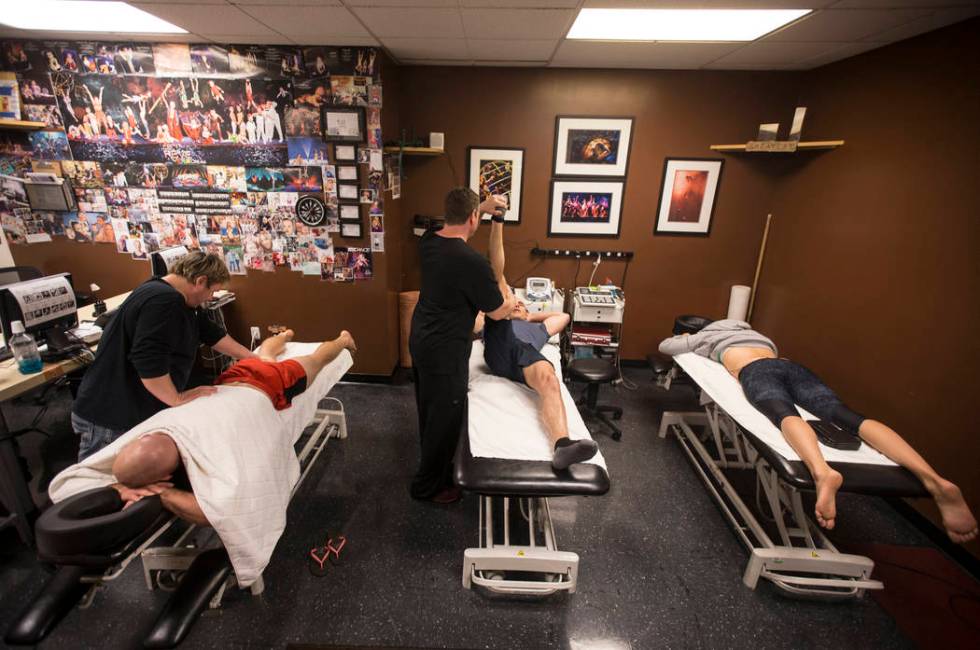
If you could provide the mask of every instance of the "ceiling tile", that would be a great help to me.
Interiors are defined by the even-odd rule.
[[[159,5],[164,4],[168,5],[177,4],[227,4],[226,0],[141,0],[140,4],[155,4]]]
[[[741,45],[732,43],[619,43],[590,41],[563,41],[550,65],[564,67],[676,69],[696,69],[737,49]]]
[[[496,7],[521,8],[577,8],[579,3],[578,0],[459,0],[460,6],[466,8]]]
[[[192,32],[219,34],[234,34],[263,33],[268,31],[265,26],[239,9],[229,5],[217,5],[147,4],[133,3],[133,5],[180,27]]]
[[[467,43],[470,55],[477,61],[548,61],[558,44],[558,38],[550,40],[508,40],[486,39],[468,39]]]
[[[340,33],[333,34],[320,32],[316,34],[309,34],[305,33],[291,34],[287,32],[285,35],[289,37],[291,41],[298,45],[307,46],[321,45],[336,46],[377,46],[381,44],[377,39],[367,34],[360,36],[353,36]]]
[[[428,8],[409,9],[389,8],[354,8],[353,10],[364,22],[373,33],[380,37],[400,37],[409,34],[419,38],[426,37],[451,39],[464,37],[462,22],[458,9]]]
[[[226,0],[229,4],[246,6],[261,5],[275,5],[302,6],[342,6],[341,0]]]
[[[914,8],[933,7],[935,8],[960,6],[965,4],[970,0],[840,0],[832,6],[835,9],[869,9]]]
[[[427,66],[473,66],[473,61],[464,59],[460,60],[450,59],[406,59],[399,62],[404,65]]]
[[[864,40],[879,42],[892,42],[908,38],[959,22],[980,14],[980,5],[972,7],[964,7],[952,9],[938,10],[927,16],[909,22],[894,28],[873,34]]]
[[[832,10],[818,12],[805,17],[793,24],[765,37],[764,41],[817,42],[843,42],[859,40],[910,21],[914,19],[928,14],[930,10],[909,9],[888,11],[880,10]]]
[[[287,37],[270,30],[264,34],[233,35],[205,33],[201,35],[207,39],[216,43],[223,44],[243,44],[252,45],[279,44],[286,45],[295,44]]]
[[[471,59],[465,39],[404,38],[383,38],[383,44],[397,59],[438,59],[442,60],[465,59]]]
[[[629,8],[670,9],[685,8],[708,9],[818,9],[832,5],[837,0],[701,0],[685,3],[678,0],[586,0],[582,7],[593,8]]]
[[[352,7],[450,7],[454,8],[458,6],[457,0],[346,0],[346,5]]]
[[[859,42],[843,44],[839,47],[826,53],[806,60],[800,63],[804,69],[810,69],[848,58],[885,45],[881,43]]]
[[[283,6],[242,6],[243,10],[271,28],[296,40],[298,37],[315,44],[334,43],[338,36],[356,38],[371,37],[356,18],[345,7],[315,6],[293,6],[286,10]]]
[[[571,24],[575,12],[561,9],[462,9],[463,23],[466,35],[471,38],[490,39],[537,39],[560,38]]]
[[[733,52],[712,62],[705,67],[716,69],[725,69],[729,65],[788,65],[799,64],[842,47],[843,43],[801,43],[771,42],[764,40],[743,45]]]

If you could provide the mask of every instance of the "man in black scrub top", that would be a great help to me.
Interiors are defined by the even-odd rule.
[[[449,503],[459,500],[459,490],[453,486],[451,475],[452,460],[463,423],[468,385],[468,370],[474,320],[480,310],[495,319],[506,318],[518,303],[504,281],[498,283],[486,258],[467,245],[467,240],[477,231],[482,213],[496,214],[507,207],[502,197],[492,197],[481,204],[476,192],[461,186],[450,191],[445,198],[445,226],[440,230],[426,232],[420,240],[421,287],[419,300],[412,319],[410,346],[413,362],[421,444],[421,460],[410,490],[413,498]]]
[[[108,445],[128,430],[162,409],[186,403],[216,390],[213,386],[202,386],[185,391],[201,342],[218,352],[239,359],[256,356],[209,319],[201,306],[212,299],[214,292],[229,283],[230,275],[222,258],[195,250],[177,261],[167,275],[150,279],[132,291],[109,322],[100,340],[95,360],[85,373],[72,409],[71,420],[74,431],[80,436],[79,461]]]

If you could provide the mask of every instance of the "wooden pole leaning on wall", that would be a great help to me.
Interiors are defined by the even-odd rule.
[[[746,318],[751,324],[758,283],[765,254],[772,216],[771,212],[767,216],[762,240],[758,256],[756,268],[751,291],[748,309]]]

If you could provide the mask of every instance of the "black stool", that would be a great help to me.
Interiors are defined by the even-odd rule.
[[[622,408],[608,405],[597,404],[599,385],[609,383],[618,378],[618,372],[616,366],[608,360],[599,358],[579,358],[570,362],[567,368],[571,380],[588,383],[584,399],[580,399],[576,404],[586,413],[592,416],[611,430],[611,438],[618,442],[622,436],[621,430],[606,417],[606,413],[612,413],[612,419],[617,420],[622,417]]]

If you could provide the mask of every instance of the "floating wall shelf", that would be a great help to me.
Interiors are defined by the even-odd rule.
[[[26,121],[22,120],[0,119],[0,129],[20,130],[29,131],[44,129],[47,125],[43,122]]]
[[[845,140],[828,140],[826,141],[814,141],[798,142],[796,151],[809,150],[834,149],[844,145]],[[710,149],[714,151],[725,152],[745,152],[747,144],[721,144],[719,145],[711,145]],[[752,151],[751,153],[793,153],[790,152]]]
[[[385,153],[402,153],[403,155],[416,156],[437,156],[442,155],[446,152],[442,149],[437,149],[425,147],[409,147],[387,146],[383,148]]]

